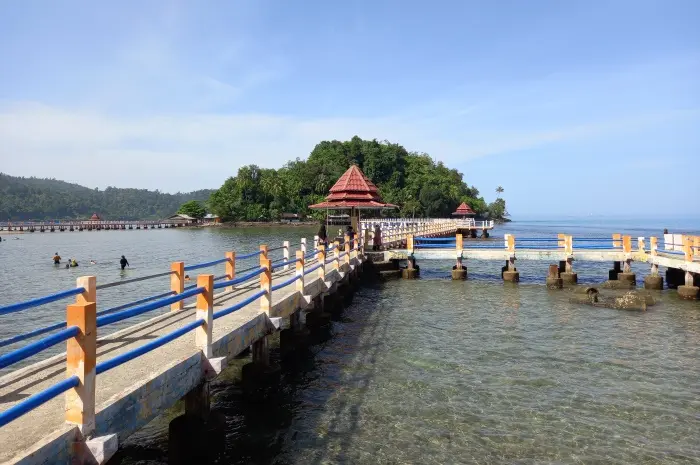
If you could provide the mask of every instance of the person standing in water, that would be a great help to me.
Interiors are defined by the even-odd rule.
[[[323,244],[324,245],[328,244],[327,243],[327,235],[326,228],[325,224],[321,224],[321,225],[317,234],[318,235],[319,245]]]
[[[128,260],[126,259],[124,255],[122,255],[120,261],[121,269],[124,270],[126,266],[129,266]]]
[[[60,264],[61,258],[58,254],[57,252],[56,252],[53,258],[53,263],[56,265]]]

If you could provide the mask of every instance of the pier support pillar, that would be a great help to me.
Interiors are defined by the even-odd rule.
[[[519,282],[519,273],[515,265],[516,256],[511,256],[508,261],[507,261],[502,273],[503,280],[506,282]]]
[[[402,269],[402,279],[415,279],[418,275],[418,269],[416,266],[414,257],[408,257],[407,262],[407,268]]]
[[[573,270],[573,257],[569,257],[564,261],[560,263],[560,271],[563,263],[564,272],[560,272],[560,277],[562,280],[563,284],[568,285],[573,285],[577,284],[577,274]]]
[[[242,371],[242,385],[244,393],[249,396],[256,398],[263,398],[273,389],[278,385],[280,376],[280,369],[279,365],[270,363],[269,352],[269,345],[268,336],[265,336],[253,343],[251,348],[252,356],[252,362],[243,366]]]
[[[633,285],[636,285],[636,274],[631,272],[620,272],[619,274],[618,272],[617,280],[621,282],[625,282],[629,283]]]
[[[553,264],[549,266],[548,275],[546,278],[546,285],[548,289],[561,289],[563,286],[563,280],[560,276],[558,264]]]
[[[185,415],[191,418],[203,421],[207,421],[209,417],[211,402],[210,389],[210,385],[209,381],[204,381],[185,395]]]
[[[452,273],[452,280],[463,280],[467,279],[467,267],[463,263],[463,259],[460,255],[456,260],[456,264],[453,266]]]
[[[648,290],[663,290],[663,276],[658,276],[650,275],[644,278],[644,288]]]
[[[613,269],[609,270],[609,281],[613,281],[618,279],[618,274],[622,272],[621,263],[620,261],[614,261],[613,264]]]
[[[470,232],[470,237],[473,238],[477,238],[477,230],[475,229],[471,229]]]
[[[681,298],[687,300],[693,300],[697,299],[700,292],[700,288],[694,285],[694,274],[686,270],[685,275],[685,284],[678,286],[678,293]]]

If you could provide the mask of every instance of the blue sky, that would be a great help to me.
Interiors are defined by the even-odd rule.
[[[496,185],[502,185],[513,217],[614,214],[623,208],[631,215],[697,215],[698,167],[700,156],[700,1],[592,0],[424,1],[131,1],[109,2],[28,0],[0,3],[0,171],[15,175],[54,177],[101,188],[111,185],[173,191],[217,187],[243,163],[277,168],[289,159],[306,157],[318,141],[359,136],[401,143],[409,150],[426,152],[465,173],[465,179],[492,201]]]

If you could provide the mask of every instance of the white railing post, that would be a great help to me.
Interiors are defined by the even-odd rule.
[[[284,262],[288,262],[289,260],[289,241],[284,241],[283,244],[283,256]],[[289,264],[285,264],[283,268],[286,271],[290,269],[290,268]]]

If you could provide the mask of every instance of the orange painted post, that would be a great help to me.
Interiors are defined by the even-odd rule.
[[[573,236],[571,235],[567,235],[565,239],[565,253],[569,255],[573,255]]]
[[[645,238],[643,237],[638,237],[637,246],[638,244],[638,251],[643,253],[646,251],[645,242]]]
[[[234,250],[230,252],[226,252],[225,256],[227,260],[226,263],[226,280],[230,281],[235,278],[235,271],[236,255]],[[226,287],[226,291],[233,291],[233,286]]]
[[[78,386],[67,391],[65,397],[65,421],[70,424],[77,425],[83,435],[89,435],[95,430],[96,350],[96,304],[92,302],[84,302],[80,294],[76,300],[81,302],[67,305],[67,316],[66,323],[67,327],[77,326],[79,330],[78,335],[68,340],[66,350],[66,377],[78,376],[79,381]]]
[[[406,247],[408,255],[413,255],[414,251],[414,236],[409,234],[406,238]]]
[[[321,280],[325,281],[325,264],[326,256],[325,245],[323,244],[319,244],[318,247],[318,251],[317,258],[321,265],[319,268],[319,276]]]
[[[508,234],[507,239],[507,248],[508,252],[514,253],[515,251],[515,239],[514,235],[510,234]]]
[[[76,283],[76,287],[79,288],[81,287],[85,289],[83,293],[76,295],[76,304],[92,303],[96,302],[96,276],[85,276],[77,278]]]
[[[461,234],[456,234],[456,249],[460,257],[463,250],[463,235]]]
[[[340,254],[340,245],[339,241],[334,241],[335,246],[334,251],[333,269],[339,272],[340,268],[340,260],[339,262]]]
[[[260,251],[262,252],[260,255],[260,266],[263,267],[265,262],[268,258],[268,246],[266,245],[260,245]]]
[[[350,263],[351,255],[351,243],[350,236],[346,234],[344,237],[345,247],[344,263],[349,267]]]
[[[283,261],[288,263],[289,259],[289,241],[284,241],[283,244]],[[291,265],[287,264],[282,268],[286,271],[290,269],[290,266]]]
[[[685,261],[691,262],[693,259],[693,252],[692,247],[693,241],[691,237],[689,236],[685,236],[684,234],[683,239],[683,249]]]
[[[181,294],[184,290],[184,262],[172,262],[171,265],[170,286],[172,291],[176,294]],[[178,301],[170,305],[171,312],[182,310],[184,307],[184,301]]]
[[[653,257],[657,255],[658,243],[658,239],[655,237],[650,237],[650,253]]]
[[[622,238],[622,242],[623,252],[626,253],[631,253],[632,249],[631,240],[631,236],[625,234]]]
[[[560,248],[566,249],[566,241],[567,235],[565,234],[559,233],[557,236],[558,240],[557,242],[557,246]]]
[[[204,320],[203,324],[195,329],[195,344],[201,350],[205,357],[212,358],[212,346],[213,314],[214,300],[213,296],[214,286],[213,275],[209,274],[207,275],[199,275],[197,278],[197,288],[201,287],[206,290],[196,296],[196,320]]]
[[[271,264],[271,260],[267,259],[261,261],[261,266],[267,268],[260,276],[260,286],[261,290],[266,292],[260,297],[260,309],[264,312],[269,316],[270,315],[271,303],[272,302],[271,285],[272,280],[271,271],[272,266]]]
[[[305,285],[304,284],[305,260],[304,255],[305,255],[303,250],[296,251],[296,276],[299,277],[296,282],[296,287],[297,291],[304,292]]]
[[[612,233],[613,248],[618,248],[618,247],[622,248],[622,235],[618,233],[614,233],[613,235]]]

